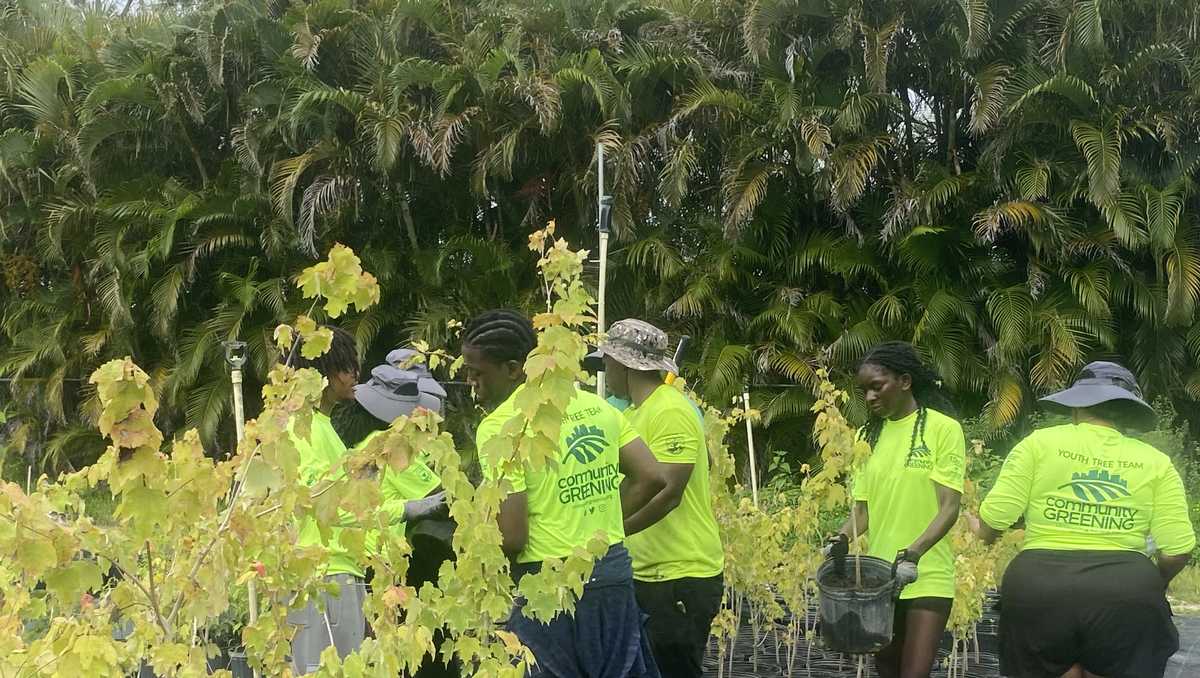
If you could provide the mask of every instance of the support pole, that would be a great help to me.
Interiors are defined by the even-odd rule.
[[[242,368],[246,361],[246,343],[238,341],[226,341],[224,345],[226,353],[226,360],[230,367],[235,421],[236,437],[239,447],[244,437],[245,427],[245,421],[243,395],[243,381]],[[249,618],[250,625],[256,623],[258,616],[258,604],[255,579],[250,579],[247,583]],[[254,678],[259,678],[259,670],[253,669]]]
[[[602,143],[597,145],[598,208],[597,219],[597,226],[599,234],[599,274],[597,309],[598,333],[606,332],[606,288],[608,249],[609,234],[608,230],[609,206],[606,202],[604,179],[604,147]],[[605,394],[605,373],[601,369],[597,374],[596,386],[598,395],[603,398]]]
[[[747,385],[743,393],[743,400],[745,415],[745,421],[748,445],[750,474],[752,493],[752,497],[755,508],[759,507],[758,492],[758,485],[754,443],[752,425],[749,414],[750,412],[750,403],[749,386]]]

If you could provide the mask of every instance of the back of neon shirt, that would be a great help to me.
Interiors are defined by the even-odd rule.
[[[1164,554],[1177,555],[1191,551],[1197,545],[1182,482],[1170,459],[1152,446],[1127,436],[1114,429],[1086,423],[1053,427],[1034,432],[1015,447],[1006,459],[997,482],[980,507],[980,518],[994,529],[1005,530],[1024,517],[1026,533],[1023,549],[1076,550],[1123,550],[1145,552],[1149,535]]]
[[[511,491],[527,493],[529,532],[526,548],[516,557],[518,563],[530,563],[572,555],[577,547],[585,547],[599,532],[611,546],[625,539],[620,498],[621,475],[618,450],[638,437],[623,415],[597,395],[579,390],[567,406],[561,425],[556,462],[537,469],[524,466],[501,473],[497,467],[502,455],[513,453],[510,446],[501,444],[500,432],[507,422],[521,416],[520,400],[527,387],[521,386],[503,403],[482,420],[476,434],[480,462],[485,478],[494,479],[501,476],[511,482]]]

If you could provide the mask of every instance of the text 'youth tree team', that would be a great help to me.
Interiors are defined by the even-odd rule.
[[[709,458],[700,410],[665,378],[676,371],[664,332],[638,319],[616,322],[590,360],[603,363],[611,399],[580,390],[568,405],[559,436],[557,462],[541,468],[498,468],[507,443],[499,434],[505,423],[522,415],[518,404],[525,386],[524,362],[537,343],[531,320],[517,312],[502,310],[481,314],[464,327],[462,352],[466,376],[486,414],[477,428],[476,442],[485,479],[507,479],[510,490],[497,519],[514,581],[603,534],[610,547],[596,564],[572,615],[561,614],[547,625],[524,616],[519,598],[506,625],[537,657],[532,675],[560,678],[700,677],[711,625],[722,604],[724,554],[710,499]],[[1070,417],[1070,423],[1039,430],[1015,446],[977,516],[966,515],[971,529],[987,543],[1014,526],[1026,529],[1023,547],[1003,577],[1000,614],[1001,672],[1013,678],[1150,678],[1161,677],[1179,642],[1165,595],[1166,586],[1188,563],[1196,542],[1180,477],[1167,456],[1127,434],[1153,425],[1154,415],[1131,374],[1118,364],[1098,362],[1087,365],[1071,387],[1041,402]],[[965,436],[939,380],[908,343],[890,342],[874,347],[860,363],[857,380],[872,415],[859,434],[872,446],[871,457],[853,480],[853,515],[824,549],[834,560],[846,557],[853,528],[868,536],[868,555],[894,562],[899,593],[892,642],[875,656],[876,669],[883,678],[929,676],[948,620],[955,591],[955,559],[946,536],[959,517],[966,453]],[[301,455],[301,477],[310,484],[350,453],[328,418],[334,404],[353,400],[372,416],[376,433],[418,407],[440,412],[446,392],[409,350],[396,350],[360,385],[355,340],[335,327],[331,351],[298,365],[318,369],[328,382],[308,439],[293,436]],[[314,672],[323,650],[332,644],[343,657],[358,648],[368,631],[362,610],[368,574],[339,546],[336,528],[324,542],[316,525],[302,525],[301,543],[322,544],[330,551],[323,574],[340,592],[294,613],[293,668],[299,673]],[[383,509],[414,545],[408,584],[436,581],[439,565],[453,556],[444,493],[427,465],[417,458],[404,472],[382,472]],[[460,676],[470,671],[431,653],[417,676]]]

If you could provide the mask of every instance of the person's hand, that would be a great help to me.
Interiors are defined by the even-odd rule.
[[[406,502],[404,508],[403,522],[410,522],[436,516],[447,508],[445,497],[445,491],[441,491],[427,497]]]
[[[893,569],[897,590],[901,589],[906,586],[918,580],[918,571],[917,556],[913,554],[907,549],[902,549],[897,554]]]
[[[981,529],[981,522],[979,516],[968,511],[964,511],[963,516],[969,529],[974,535],[979,536]]]
[[[849,547],[849,541],[847,536],[843,533],[837,533],[827,539],[822,549],[822,553],[824,557],[838,559],[844,558],[848,555]]]

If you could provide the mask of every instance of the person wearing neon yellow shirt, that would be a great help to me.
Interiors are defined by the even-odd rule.
[[[424,456],[418,454],[404,471],[396,471],[389,467],[383,468],[380,478],[383,503],[381,507],[390,517],[391,522],[400,529],[412,527],[422,532],[409,535],[414,551],[409,568],[408,585],[418,588],[426,581],[436,581],[436,575],[442,561],[453,556],[451,545],[453,526],[449,520],[444,491],[439,491],[441,481],[427,464]],[[373,417],[374,430],[355,446],[355,450],[362,450],[397,419],[411,414],[420,407],[440,414],[446,393],[424,363],[416,362],[417,354],[414,350],[401,348],[388,353],[386,364],[373,368],[369,380],[355,387],[355,401]],[[433,528],[424,524],[432,518],[441,524]]]
[[[530,676],[561,678],[655,678],[659,675],[641,628],[641,615],[634,595],[631,560],[624,543],[627,536],[645,529],[665,516],[662,502],[654,503],[655,496],[666,488],[658,465],[646,445],[621,414],[594,393],[578,390],[565,407],[556,462],[537,468],[522,465],[514,469],[499,469],[500,461],[511,454],[500,434],[507,422],[524,416],[519,405],[526,390],[524,364],[538,342],[530,319],[514,311],[490,311],[475,318],[464,327],[462,352],[466,374],[477,398],[489,412],[478,426],[476,438],[481,466],[487,481],[505,480],[509,493],[500,506],[498,518],[503,550],[511,559],[513,580],[538,571],[546,560],[566,558],[599,536],[608,541],[608,552],[597,561],[571,616],[562,613],[546,624],[525,616],[518,599],[507,626],[532,652],[536,660]]]
[[[1186,566],[1197,543],[1182,482],[1169,457],[1125,432],[1152,428],[1156,413],[1143,399],[1133,374],[1111,361],[1088,363],[1070,388],[1041,400],[1049,409],[1070,413],[1071,423],[1035,431],[1015,446],[1006,459],[997,481],[982,503],[978,517],[968,516],[968,524],[988,544],[1022,520],[1026,531],[1022,549],[1004,574],[1001,590],[1000,623],[1001,673],[1016,678],[1152,678],[1164,676],[1167,660],[1180,648],[1165,591],[1170,581]],[[1152,538],[1158,552],[1152,557],[1146,556],[1147,537]]]
[[[300,526],[298,542],[302,546],[324,545],[330,554],[322,572],[325,580],[339,586],[337,595],[324,595],[324,613],[311,600],[304,609],[289,611],[288,622],[298,627],[292,642],[292,670],[301,675],[319,670],[321,652],[332,643],[342,659],[359,648],[365,636],[366,626],[363,605],[365,598],[364,572],[362,566],[338,541],[336,527],[328,543],[323,541],[317,524],[310,520]],[[311,486],[342,463],[349,451],[332,425],[330,414],[336,403],[353,399],[360,369],[355,341],[349,333],[337,327],[329,327],[334,336],[328,352],[311,361],[298,354],[292,356],[292,364],[299,368],[315,368],[327,381],[318,410],[313,415],[309,436],[304,438],[292,432],[292,440],[299,454],[299,474],[301,482]]]
[[[955,592],[955,559],[946,536],[958,518],[964,479],[966,444],[961,426],[951,415],[954,409],[941,391],[939,377],[922,363],[913,346],[903,342],[886,342],[873,348],[860,363],[857,380],[872,415],[860,434],[872,446],[871,456],[853,480],[854,520],[848,520],[830,541],[828,552],[836,558],[843,557],[854,528],[868,537],[868,555],[894,562],[897,581],[902,587],[895,609],[892,641],[874,656],[880,677],[929,677],[949,616]]]
[[[426,458],[419,453],[402,472],[387,466],[380,473],[382,507],[395,529],[405,534],[412,548],[405,584],[418,590],[427,582],[437,586],[441,564],[454,558],[452,541],[455,524],[449,518],[445,492],[440,490],[440,480],[426,462]],[[355,388],[355,400],[374,420],[373,431],[354,447],[361,451],[397,419],[421,408],[437,413],[441,413],[446,393],[423,362],[418,362],[416,351],[401,348],[388,353],[386,364],[373,368],[369,379]],[[433,651],[427,654],[414,674],[414,678],[452,678],[462,675],[458,660],[447,661],[439,654],[446,636],[440,628],[434,631]],[[368,548],[376,548],[373,539],[368,539]]]
[[[664,382],[663,374],[679,371],[668,354],[667,334],[642,320],[628,319],[613,323],[596,353],[603,358],[607,386],[614,396],[632,402],[624,413],[663,467],[668,489],[659,496],[670,511],[663,520],[626,540],[633,559],[635,589],[640,607],[649,617],[646,625],[655,657],[664,678],[700,678],[713,620],[720,610],[724,592],[724,551],[712,507],[709,474],[709,458],[701,419],[696,408],[680,390]]]

